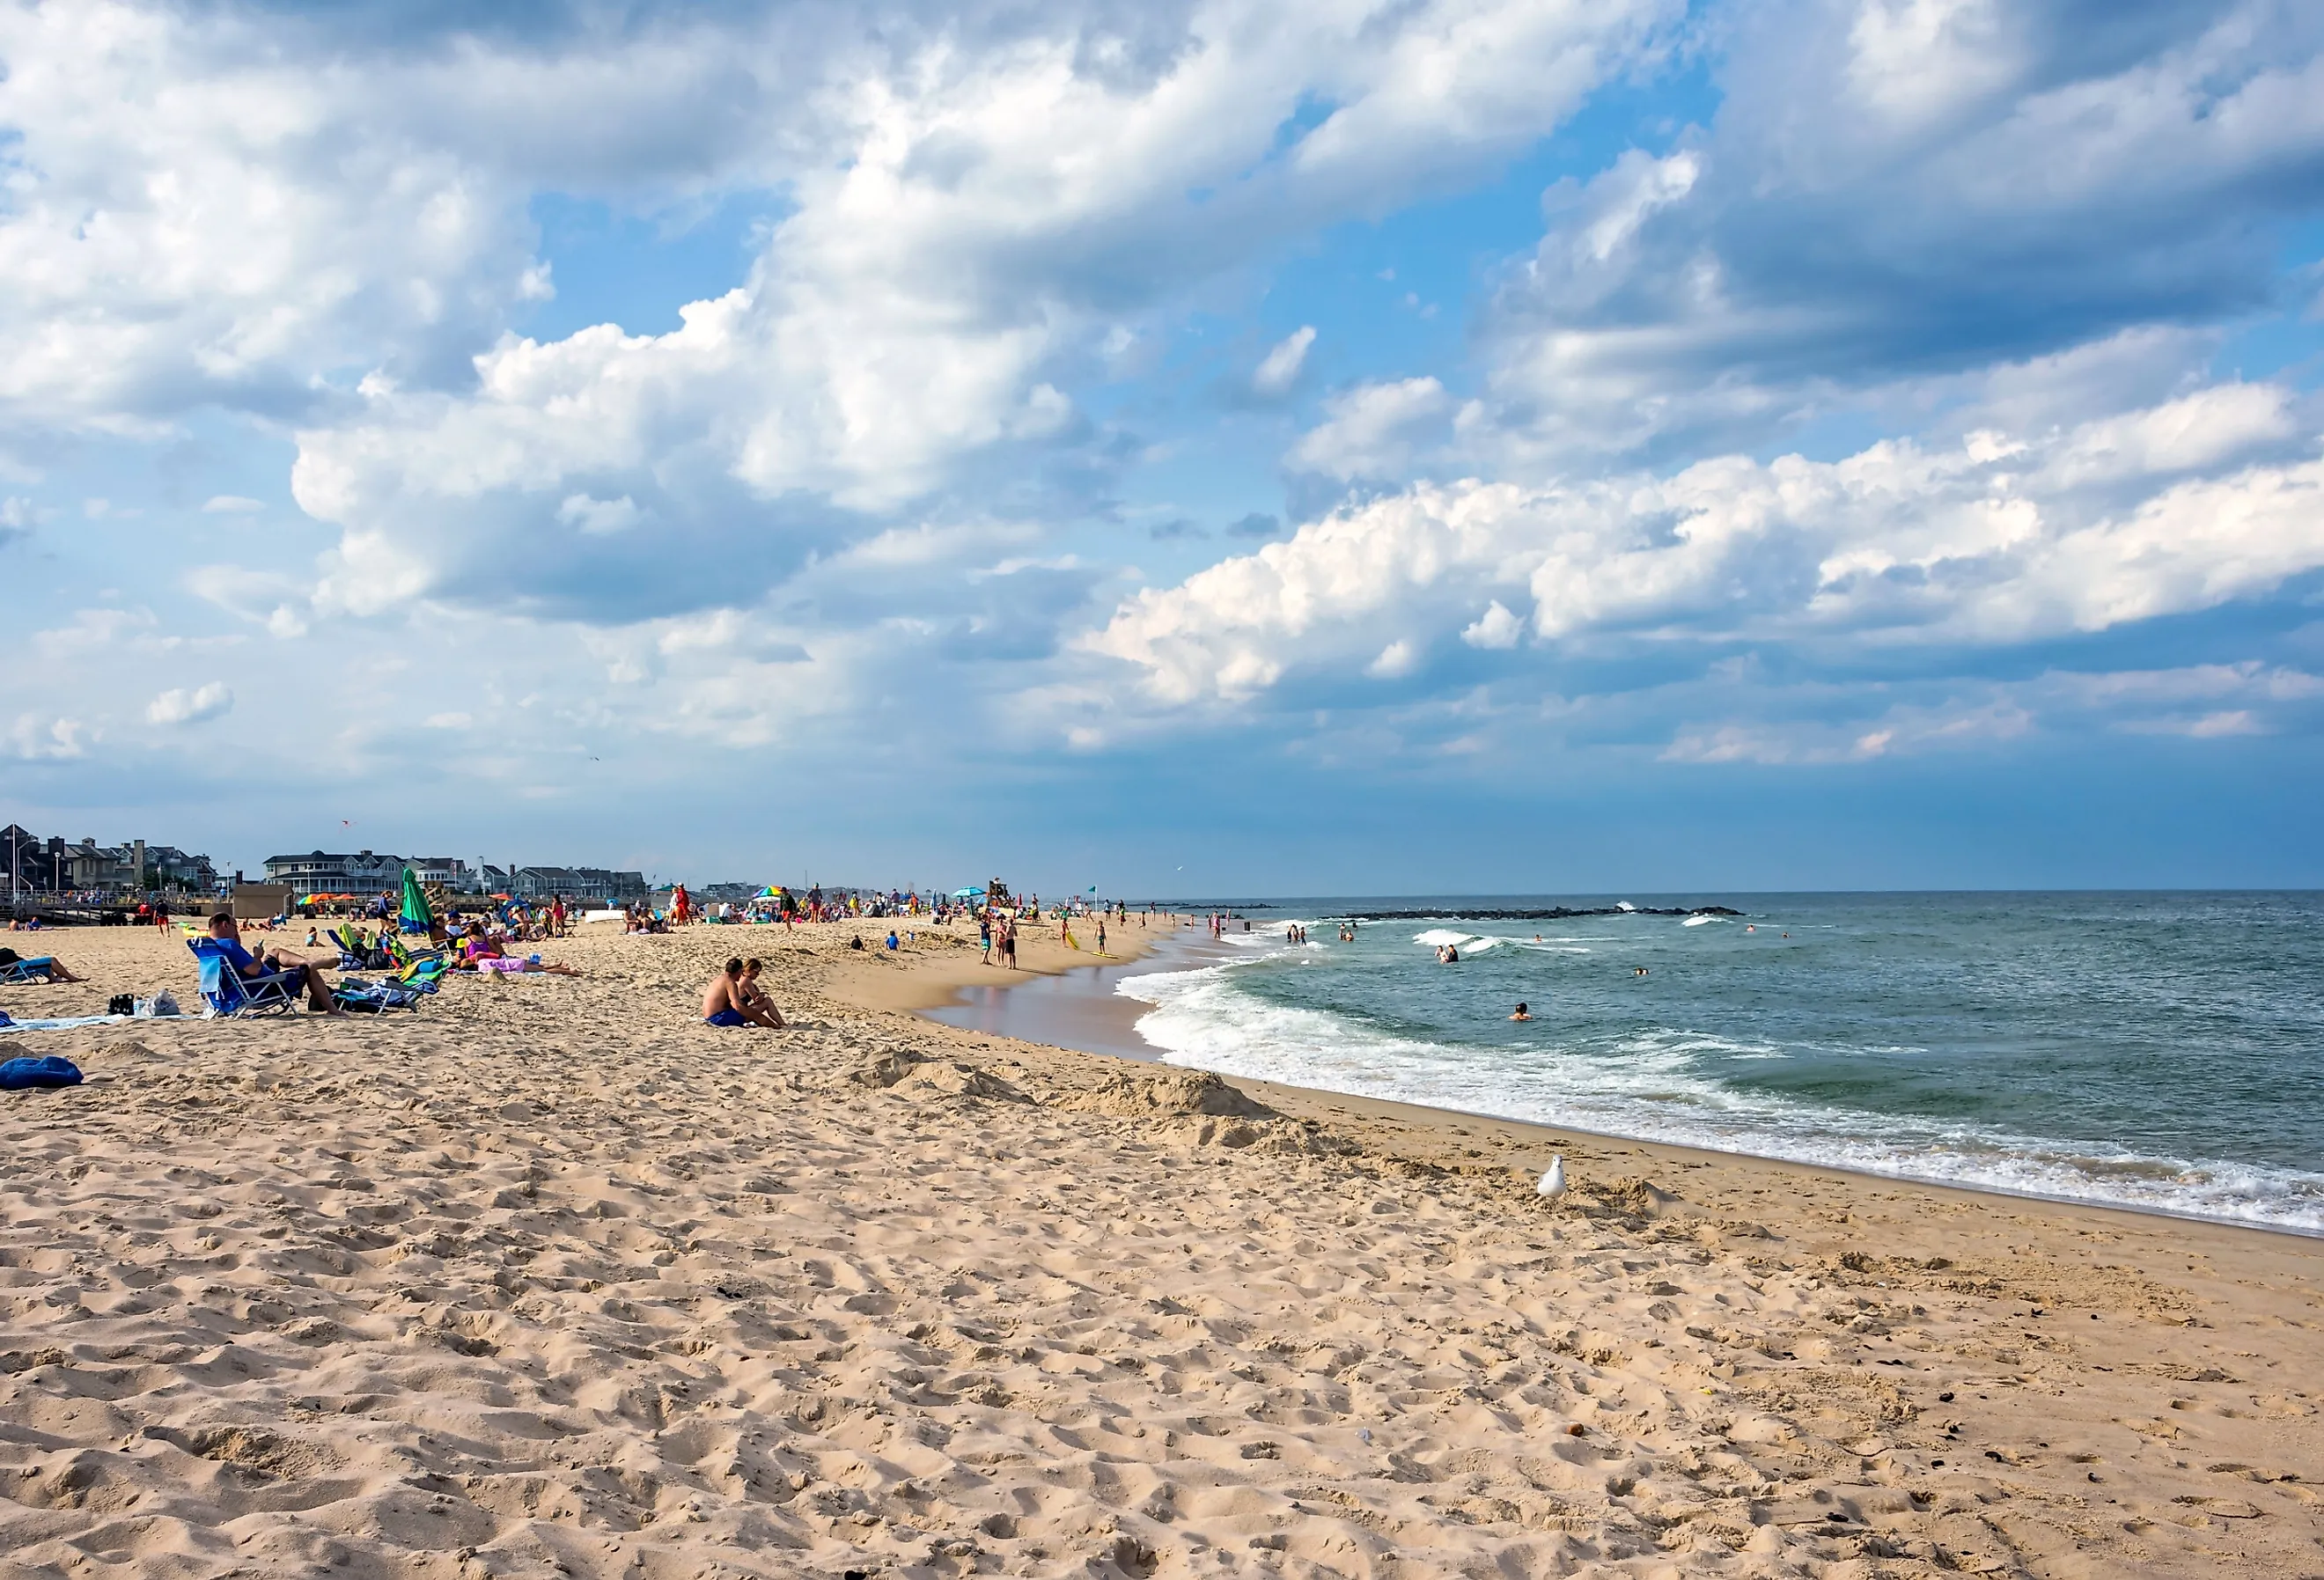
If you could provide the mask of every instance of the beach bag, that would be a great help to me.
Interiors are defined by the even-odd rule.
[[[14,1091],[31,1088],[53,1088],[82,1084],[81,1071],[69,1060],[58,1056],[46,1056],[38,1058],[16,1058],[0,1064],[0,1091]]]
[[[172,995],[164,991],[148,999],[135,1000],[133,1014],[134,1018],[168,1018],[179,1016],[181,1012]]]
[[[135,1001],[134,994],[115,994],[108,1000],[107,1013],[112,1015],[129,1016],[134,1014]]]

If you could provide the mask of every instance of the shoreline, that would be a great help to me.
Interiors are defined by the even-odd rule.
[[[919,938],[890,956],[875,941],[885,935],[884,926],[866,939],[865,952],[854,961],[866,970],[846,974],[835,986],[835,995],[862,1009],[915,1012],[946,1006],[959,991],[973,988],[1004,988],[1014,983],[1084,969],[1124,965],[1140,960],[1178,926],[1175,917],[1156,916],[1149,926],[1140,927],[1134,912],[1129,925],[1110,931],[1108,954],[1098,957],[1093,949],[1068,949],[1056,938],[1055,923],[1045,923],[1020,934],[1017,970],[982,963],[975,929],[959,923],[916,928]],[[851,929],[844,923],[801,924],[801,938],[808,927],[831,929],[822,937],[835,938]]]
[[[1501,1126],[1550,1140],[1572,1136],[1600,1144],[1634,1146],[1687,1165],[1709,1160],[1755,1164],[1967,1197],[2029,1203],[2101,1214],[2116,1214],[2324,1243],[2324,1230],[2207,1215],[2161,1206],[2105,1201],[1984,1184],[1969,1184],[1838,1163],[1716,1148],[1526,1119],[1510,1115],[1233,1075],[1231,1080],[1279,1096],[1277,1105],[1307,1112],[1329,1111],[1331,1103],[1355,1104],[1368,1114],[1399,1116],[1406,1123],[1462,1122]],[[1003,1006],[973,1022],[964,1015],[944,1020],[930,1012],[963,1007],[954,1003],[915,1008],[916,1012],[945,1025],[1031,1041],[1069,1052],[1187,1069],[1207,1067],[1172,1064],[1167,1050],[1147,1040],[1134,1029],[1154,1006],[1111,993],[1082,1002],[1090,1020],[1102,1021],[1114,1036],[1096,1038],[1109,1045],[1096,1046],[1011,1030],[1011,1017]],[[1031,1030],[1071,1030],[1081,1018],[1067,1012],[1025,1017]],[[994,999],[1005,999],[1034,983],[1016,980],[977,985]],[[1095,967],[1068,965],[1039,978],[1043,984]],[[1213,962],[1250,957],[1229,952],[1211,957]],[[1156,972],[1202,967],[1161,966]],[[1124,1051],[1134,1045],[1148,1052]]]

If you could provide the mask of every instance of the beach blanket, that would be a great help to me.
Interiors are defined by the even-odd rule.
[[[0,1091],[15,1091],[32,1088],[52,1088],[81,1084],[83,1077],[80,1070],[69,1060],[56,1055],[38,1058],[16,1058],[0,1063]]]
[[[0,1015],[0,1026],[11,1031],[53,1030],[117,1022],[131,1018],[125,1015],[104,1014],[86,1017],[10,1020]]]

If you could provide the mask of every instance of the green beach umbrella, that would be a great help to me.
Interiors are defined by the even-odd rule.
[[[425,893],[412,868],[406,866],[403,870],[400,925],[401,932],[424,934],[429,932],[434,919]]]

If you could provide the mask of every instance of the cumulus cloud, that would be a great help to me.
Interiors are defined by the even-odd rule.
[[[1522,635],[1525,624],[1498,599],[1493,599],[1478,619],[1461,632],[1462,640],[1469,645],[1481,649],[1505,650],[1515,647]]]
[[[1736,12],[1719,71],[1724,96],[1714,121],[1659,154],[1633,149],[1594,177],[1552,189],[1540,249],[1499,291],[1485,329],[1495,453],[1508,465],[1559,466],[1585,455],[1744,442],[1869,392],[2063,350],[2148,326],[2184,326],[2264,308],[2275,296],[2282,227],[2310,210],[2324,180],[2324,14],[2256,0],[2218,6],[2092,8],[2063,0],[2004,6],[1976,0],[1798,0]]]
[[[0,746],[8,756],[23,762],[66,761],[85,756],[88,743],[94,735],[87,723],[76,718],[27,712],[16,715],[0,735]]]
[[[1396,477],[1409,472],[1416,448],[1437,436],[1454,402],[1434,375],[1362,384],[1329,399],[1324,420],[1300,439],[1286,458],[1294,467],[1349,481]]]
[[[1239,696],[1275,684],[1297,661],[1328,665],[1375,642],[1383,628],[1508,633],[1505,622],[1468,625],[1477,605],[1515,592],[1533,601],[1533,631],[1546,642],[1626,636],[1893,644],[2015,643],[2207,608],[2276,587],[2324,563],[2324,461],[2315,456],[2233,467],[2245,448],[2234,434],[2276,432],[2276,400],[2203,391],[2130,418],[2030,438],[1980,431],[1949,448],[1886,439],[1839,462],[1718,457],[1665,474],[1527,489],[1509,483],[1427,485],[1350,506],[1304,527],[1290,540],[1218,563],[1174,587],[1145,590],[1122,604],[1086,646],[1141,668],[1152,694],[1169,703]],[[2123,450],[2112,437],[2124,431],[2208,435],[2191,447]],[[2126,469],[2145,485],[2129,501],[2096,485],[2077,457],[2109,456],[2095,480],[2117,486]],[[2180,463],[2195,455],[2231,464],[2210,475],[2186,476]]]
[[[345,530],[328,594],[352,610],[379,610],[418,596],[495,596],[510,579],[499,551],[536,535],[574,494],[628,496],[674,531],[733,545],[735,530],[805,533],[793,559],[851,530],[830,511],[880,515],[937,492],[973,457],[1072,441],[1083,422],[1058,370],[1117,346],[1122,319],[1323,223],[1380,208],[1520,145],[1554,125],[1677,10],[1664,0],[1605,6],[1533,0],[1428,4],[1333,12],[1214,3],[1164,18],[1137,51],[1092,52],[1114,24],[1086,26],[1068,13],[996,39],[950,30],[829,64],[810,98],[816,136],[784,173],[789,207],[737,290],[684,307],[678,329],[644,335],[604,324],[549,343],[507,337],[475,356],[475,388],[373,379],[361,407],[301,430],[293,487],[302,509]],[[1313,338],[1305,329],[1272,352],[1256,386],[1288,388]],[[589,561],[591,581],[634,588],[617,561]],[[1322,100],[1333,112],[1295,136],[1303,111]]]
[[[233,708],[234,694],[223,682],[212,682],[192,688],[177,688],[165,690],[155,697],[146,708],[147,722],[162,725],[176,725],[203,722],[223,716]]]

